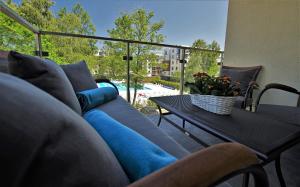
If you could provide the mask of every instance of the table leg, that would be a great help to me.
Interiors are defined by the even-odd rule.
[[[281,169],[280,155],[275,161],[276,172],[279,180],[280,184],[281,187],[286,187],[286,185]]]
[[[243,185],[241,186],[246,187],[248,187],[249,183],[249,179],[250,175],[249,173],[245,173],[243,177]]]
[[[161,108],[158,104],[157,106],[159,111],[159,119],[157,125],[159,128],[161,121],[162,117],[162,113]]]

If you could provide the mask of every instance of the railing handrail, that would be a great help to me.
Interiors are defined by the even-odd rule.
[[[68,37],[86,38],[99,40],[123,42],[127,44],[127,54],[126,58],[127,64],[127,99],[129,103],[130,101],[130,44],[136,44],[151,45],[165,47],[182,49],[183,51],[188,50],[196,50],[200,51],[220,53],[221,55],[221,61],[223,61],[224,52],[222,51],[207,49],[197,48],[185,46],[168,44],[141,41],[125,39],[121,39],[115,38],[105,37],[89,35],[71,33],[67,33],[48,31],[44,31],[39,29],[27,21],[10,8],[1,0],[0,1],[0,11],[7,15],[7,16],[11,18],[31,31],[36,35],[36,48],[39,53],[39,56],[42,57],[42,48],[41,35],[52,35]],[[181,65],[180,90],[180,94],[183,94],[184,78],[184,61]],[[184,60],[184,54],[183,56],[183,62]]]
[[[1,12],[2,12],[11,18],[25,27],[31,31],[36,34],[49,35],[65,36],[70,37],[87,38],[99,40],[114,41],[116,41],[128,43],[134,43],[138,44],[151,45],[164,47],[177,48],[181,49],[198,50],[203,51],[220,53],[224,53],[223,51],[213,50],[207,49],[197,48],[186,46],[176,45],[172,44],[158,43],[141,41],[125,39],[112,38],[108,37],[97,36],[69,33],[56,32],[52,31],[44,31],[40,30],[35,26],[30,23],[5,4],[2,0],[0,0],[0,8]]]
[[[223,53],[223,51],[213,50],[209,49],[197,48],[186,46],[177,45],[161,43],[147,42],[134,40],[124,39],[114,38],[91,35],[89,35],[70,33],[66,33],[50,31],[42,31],[41,29],[40,34],[45,35],[49,35],[64,36],[69,37],[86,38],[99,40],[114,41],[128,43],[134,43],[138,44],[151,45],[164,47],[177,48],[182,49],[197,50],[209,52]]]

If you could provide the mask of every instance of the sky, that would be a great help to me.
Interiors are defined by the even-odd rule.
[[[164,43],[179,45],[184,45],[191,46],[194,41],[198,39],[203,39],[208,42],[215,40],[220,44],[222,51],[224,48],[227,19],[227,10],[228,4],[227,0],[54,0],[55,4],[53,8],[55,12],[64,7],[71,9],[74,4],[79,3],[85,8],[89,14],[93,23],[96,27],[96,35],[101,36],[108,36],[107,30],[113,28],[115,19],[120,16],[121,12],[131,12],[139,8],[144,8],[148,11],[154,11],[155,16],[154,16],[153,21],[158,21],[163,20],[165,24],[161,32],[166,37]]]

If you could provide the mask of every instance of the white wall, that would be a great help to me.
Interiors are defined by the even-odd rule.
[[[286,84],[294,87],[300,91],[300,0],[229,0],[228,18],[226,36],[224,62],[225,65],[241,66],[248,66],[261,65],[264,67],[258,78],[258,82],[261,88],[267,83],[276,82]],[[263,99],[264,103],[269,103],[295,105],[297,100],[296,96],[278,91],[269,91]]]

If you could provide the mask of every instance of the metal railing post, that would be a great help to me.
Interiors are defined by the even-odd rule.
[[[127,100],[130,104],[130,44],[131,43],[127,42],[127,60],[126,58],[127,62]]]
[[[219,77],[221,74],[223,66],[224,54],[225,53],[221,53],[220,61],[219,65],[220,63],[219,73]]]
[[[224,52],[222,52],[221,55],[221,68],[223,66],[224,58]]]
[[[40,56],[42,59],[42,49],[41,34],[40,33],[36,33],[35,36],[36,40],[35,44],[36,42],[36,51],[38,51],[39,58]]]
[[[180,61],[181,65],[181,69],[180,82],[180,95],[183,95],[184,85],[184,76],[185,60],[185,49],[181,49],[180,52],[180,53],[182,52]]]

